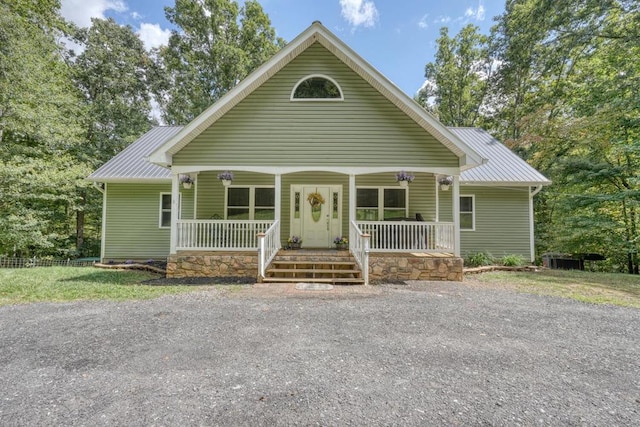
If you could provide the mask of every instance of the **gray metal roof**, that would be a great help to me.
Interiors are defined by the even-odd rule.
[[[490,160],[485,164],[462,172],[460,179],[462,183],[470,184],[507,185],[547,185],[551,182],[509,149],[484,130],[479,128],[467,128],[451,127],[448,129],[483,157]],[[101,182],[118,181],[149,181],[170,179],[171,174],[169,169],[151,163],[146,159],[151,153],[181,130],[182,126],[161,126],[153,128],[114,157],[89,176],[89,180]]]
[[[489,159],[487,163],[462,172],[460,178],[461,183],[474,184],[487,184],[494,185],[498,184],[511,185],[517,184],[522,185],[547,185],[552,184],[549,180],[487,132],[479,128],[450,127],[449,129],[483,157]]]
[[[159,126],[153,128],[131,144],[103,165],[86,179],[99,182],[110,181],[135,180],[163,180],[170,179],[171,174],[169,169],[151,163],[146,159],[152,152],[182,129],[182,126]]]

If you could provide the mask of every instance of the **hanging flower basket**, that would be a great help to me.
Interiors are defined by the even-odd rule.
[[[191,188],[193,183],[194,183],[194,179],[189,175],[185,174],[181,175],[180,175],[179,179],[185,189],[189,189]]]
[[[217,175],[217,178],[223,182],[221,183],[225,186],[229,186],[232,182],[234,177],[232,172],[230,171],[226,171]]]
[[[322,205],[326,202],[322,194],[316,191],[308,195],[307,200],[310,204],[312,209],[312,218],[314,222],[318,222],[321,217]]]
[[[442,191],[448,191],[453,182],[453,177],[451,176],[443,176],[438,179],[438,182]]]
[[[396,174],[396,180],[402,188],[406,188],[410,182],[411,183],[414,179],[416,177],[404,171],[400,171],[400,172]]]

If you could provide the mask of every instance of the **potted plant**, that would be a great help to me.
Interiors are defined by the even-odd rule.
[[[409,183],[411,183],[414,179],[416,177],[404,171],[400,171],[400,172],[396,174],[396,180],[402,188],[403,187],[407,187]]]
[[[180,175],[179,179],[185,189],[189,189],[191,188],[193,183],[194,183],[194,179],[189,175],[187,174],[183,174],[181,175]]]
[[[440,189],[444,191],[448,191],[453,182],[453,177],[451,176],[441,176],[438,180],[439,186],[440,184]]]
[[[222,181],[223,185],[225,186],[229,186],[233,180],[234,177],[232,172],[230,171],[225,171],[217,175],[217,178]]]
[[[293,235],[294,236],[289,237],[288,241],[288,248],[291,249],[300,249],[302,241],[301,237]]]
[[[349,249],[348,248],[348,239],[343,236],[339,236],[334,239],[334,244],[336,245],[336,249],[341,250]]]

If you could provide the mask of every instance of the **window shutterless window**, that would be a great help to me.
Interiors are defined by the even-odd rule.
[[[376,221],[391,218],[402,217],[406,217],[407,213],[407,189],[397,188],[388,188],[381,187],[377,188],[357,188],[357,198],[356,216],[357,220],[370,221]]]
[[[475,230],[475,196],[471,195],[460,195],[460,230]]]
[[[275,189],[272,187],[227,187],[227,199],[226,219],[231,220],[273,220],[275,215]]]
[[[171,193],[161,193],[160,196],[159,224],[159,228],[169,228],[171,225]],[[181,208],[178,209],[181,210]]]

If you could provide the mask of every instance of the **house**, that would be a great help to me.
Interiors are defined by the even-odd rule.
[[[331,256],[334,238],[348,235],[349,249],[346,255],[354,260],[364,282],[375,279],[461,279],[463,254],[485,250],[495,255],[516,254],[534,260],[532,197],[549,181],[481,128],[446,128],[321,24],[317,21],[207,110],[183,127],[155,127],[88,177],[104,192],[101,260],[168,259],[168,275],[255,275],[262,281],[274,260],[294,252],[281,250],[290,236],[301,236],[304,248],[328,249],[316,254],[314,269]],[[396,182],[397,174],[413,175],[413,182]],[[217,179],[228,171],[234,176],[231,182]],[[449,189],[438,182],[448,176],[452,182]]]

